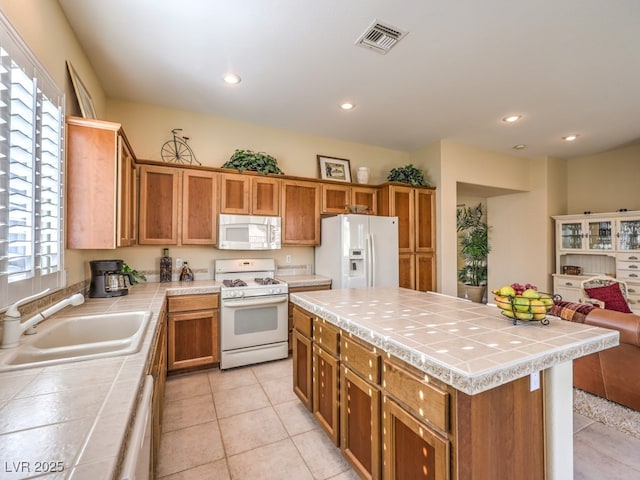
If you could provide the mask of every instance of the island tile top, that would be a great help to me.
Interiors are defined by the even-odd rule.
[[[620,336],[617,331],[566,321],[551,316],[549,325],[543,325],[539,322],[519,322],[515,325],[494,307],[432,292],[421,292],[407,289],[378,287],[372,288],[329,290],[290,294],[291,302],[350,333],[467,394],[476,394],[558,364],[618,345]]]

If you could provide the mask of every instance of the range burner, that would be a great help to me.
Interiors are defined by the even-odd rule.
[[[275,285],[281,283],[278,281],[271,277],[265,277],[263,278],[255,278],[254,280],[257,284],[262,285]]]
[[[223,280],[223,285],[226,287],[246,287],[247,283],[244,281],[240,279],[236,279],[232,280]]]

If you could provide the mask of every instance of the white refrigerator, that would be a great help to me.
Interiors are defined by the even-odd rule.
[[[343,214],[335,216],[323,218],[321,222],[321,245],[315,248],[315,274],[331,277],[333,289],[375,286],[388,286],[395,287],[399,286],[398,243],[398,218],[355,214]]]

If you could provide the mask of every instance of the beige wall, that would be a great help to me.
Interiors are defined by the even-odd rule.
[[[275,157],[284,174],[320,178],[316,154],[349,159],[354,182],[357,166],[367,166],[371,168],[370,183],[383,183],[391,168],[408,162],[409,154],[405,152],[349,142],[254,124],[219,117],[172,109],[146,104],[109,100],[106,119],[121,123],[138,158],[161,161],[160,152],[163,143],[170,139],[172,128],[182,128],[184,134],[190,137],[189,142],[197,158],[204,166],[221,167],[238,148],[265,152]]]
[[[640,145],[634,145],[594,155],[581,157],[568,160],[568,205],[567,214],[573,214],[591,211],[595,213],[612,212],[624,207],[630,210],[640,210]]]

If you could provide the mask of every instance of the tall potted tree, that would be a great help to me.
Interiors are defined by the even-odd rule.
[[[489,227],[485,219],[485,208],[481,202],[475,207],[462,207],[457,210],[457,229],[459,241],[460,254],[464,261],[464,266],[458,270],[458,280],[464,284],[467,298],[478,303],[483,302],[487,279],[487,257],[490,250],[488,239]]]

